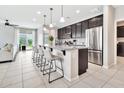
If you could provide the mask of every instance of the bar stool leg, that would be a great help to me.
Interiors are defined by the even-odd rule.
[[[35,63],[35,51],[33,54],[33,63]]]
[[[43,70],[43,56],[41,56],[41,58],[40,69],[41,73]]]
[[[57,69],[56,64],[56,60],[55,63],[55,72]]]
[[[51,68],[52,62],[51,60],[50,64],[49,73],[48,72],[49,75],[48,82],[51,83],[54,81],[55,81],[64,77],[64,72],[63,67],[62,60],[60,60],[61,64],[60,63],[61,67],[62,68],[57,67],[56,64],[55,62],[55,70],[56,72],[56,68],[59,68],[62,72],[62,76],[59,77],[55,79],[51,80],[50,79],[50,74],[53,72],[55,72],[50,70],[53,68]],[[55,59],[54,61],[56,62]]]
[[[51,69],[52,62],[51,60],[49,70],[49,78],[48,79],[49,83],[51,83],[50,78],[51,71],[52,67]]]
[[[47,58],[44,59],[45,61],[43,65],[43,75],[45,75],[44,71],[45,71],[46,59]]]
[[[41,55],[39,54],[38,53],[37,61],[36,65],[38,66],[36,67],[40,67],[40,65]]]
[[[62,61],[60,58],[61,66],[62,71],[61,69],[62,73],[63,78],[64,77],[64,73]]]

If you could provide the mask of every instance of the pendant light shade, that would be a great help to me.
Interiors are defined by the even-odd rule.
[[[61,15],[60,22],[62,23],[66,22],[65,21],[63,14],[63,5],[61,5]]]
[[[46,15],[42,16],[44,17],[44,21],[43,30],[46,31],[47,30],[46,27],[46,22],[45,24],[46,19],[45,21]]]
[[[53,24],[50,24],[49,27],[52,28],[53,26]]]
[[[61,17],[60,20],[61,23],[64,23],[65,21],[64,17]]]
[[[50,8],[50,23],[49,27],[52,28],[53,27],[52,20],[52,14],[53,8]]]

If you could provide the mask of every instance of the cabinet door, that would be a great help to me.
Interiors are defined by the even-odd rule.
[[[61,39],[62,39],[66,38],[64,36],[65,32],[64,28],[61,28]]]
[[[103,15],[99,15],[101,16],[97,16],[96,19],[96,26],[102,26],[103,24]]]
[[[78,65],[78,74],[80,75],[84,73],[84,71],[85,73],[88,67],[88,49],[79,49],[78,52],[79,53],[78,56],[79,61],[77,62],[79,62]]]
[[[71,26],[72,30],[72,38],[75,38],[76,36],[76,25],[75,24]]]
[[[88,30],[88,20],[84,21],[82,23],[82,38],[85,38],[85,33],[87,28]]]
[[[103,15],[102,15],[89,19],[89,28],[91,28],[101,26],[103,25]]]
[[[77,23],[76,26],[76,38],[81,38],[81,33],[82,35],[81,30],[82,30],[81,27],[81,23]]]
[[[71,34],[72,30],[71,32],[71,26],[67,26],[66,29],[66,38],[71,38]]]
[[[60,30],[62,29],[58,29],[58,39],[60,39]]]
[[[62,30],[61,28],[59,34],[60,32],[59,36],[60,34],[60,39],[62,39]]]
[[[62,28],[63,29],[63,33],[62,36],[63,34],[63,39],[64,39],[68,38],[66,36],[67,31],[66,33],[66,27]]]

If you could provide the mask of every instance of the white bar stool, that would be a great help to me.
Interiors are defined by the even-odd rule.
[[[49,75],[48,80],[49,84],[50,83],[54,81],[64,77],[64,73],[62,61],[62,57],[54,55],[53,56],[49,49],[45,49],[44,52],[44,56],[45,60],[43,68],[43,75],[49,74],[47,75]],[[56,71],[57,71],[57,67],[60,71],[61,69],[62,75],[61,76],[55,79],[51,80],[50,76],[51,74],[52,73]],[[55,62],[60,62],[61,67],[59,67],[55,64],[57,63]],[[46,65],[47,61],[49,65],[47,66],[49,66],[47,70],[46,67],[45,69]],[[53,67],[55,67],[55,70],[52,71]],[[47,71],[48,69],[48,73]],[[57,61],[57,60],[58,60],[59,61]],[[46,72],[46,73],[45,74],[45,72]]]

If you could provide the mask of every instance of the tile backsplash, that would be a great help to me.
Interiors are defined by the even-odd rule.
[[[68,42],[69,41],[73,42],[73,40],[76,40],[76,45],[86,45],[85,38],[77,38],[73,39],[64,39],[60,40],[63,45],[65,41]]]

